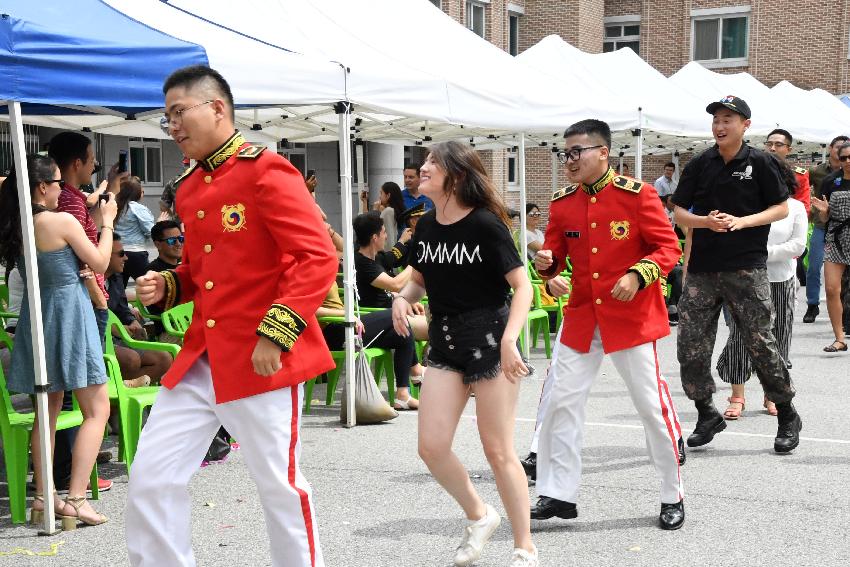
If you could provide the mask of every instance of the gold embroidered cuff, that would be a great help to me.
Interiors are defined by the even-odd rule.
[[[651,260],[647,259],[643,259],[628,269],[633,272],[634,272],[639,276],[640,284],[640,289],[643,289],[655,282],[661,275],[659,266]]]
[[[159,272],[163,277],[165,282],[165,286],[163,304],[163,310],[169,310],[180,302],[180,286],[179,279],[172,270]]]
[[[292,309],[282,304],[273,304],[264,317],[257,329],[257,335],[262,336],[270,340],[280,347],[284,351],[290,351],[302,331],[306,328],[307,324],[305,320]]]

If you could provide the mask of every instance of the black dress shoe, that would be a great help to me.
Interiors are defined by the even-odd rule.
[[[688,447],[697,447],[705,445],[711,442],[716,434],[722,431],[726,428],[726,424],[722,415],[714,409],[713,413],[699,415],[697,423],[692,433],[687,440]]]
[[[672,504],[666,504],[662,503],[659,518],[659,525],[662,530],[677,530],[683,526],[685,519],[685,514],[683,502],[682,501]]]
[[[791,451],[799,445],[799,434],[802,428],[802,422],[799,414],[794,413],[793,419],[780,421],[774,444],[774,448],[777,453],[786,453]]]
[[[576,504],[544,496],[540,496],[536,504],[531,508],[530,515],[531,519],[539,520],[543,520],[555,517],[566,519],[573,519],[578,516]]]
[[[534,452],[530,452],[526,458],[520,460],[522,466],[527,476],[531,480],[536,480],[536,476],[537,454]]]
[[[678,462],[679,466],[683,466],[686,461],[686,456],[684,438],[679,438],[677,443],[678,447],[679,458]]]
[[[820,312],[818,305],[813,305],[809,304],[807,310],[803,318],[803,323],[813,323]]]

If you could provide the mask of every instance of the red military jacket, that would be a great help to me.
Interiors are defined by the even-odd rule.
[[[183,347],[161,384],[171,389],[179,382],[198,357],[207,351],[217,403],[223,403],[301,383],[335,367],[314,314],[337,273],[338,259],[323,222],[298,170],[279,155],[248,144],[238,131],[220,148],[181,177],[176,198],[176,211],[186,225],[182,264],[174,270],[164,272],[166,291],[163,307],[167,309],[178,303],[194,301],[193,320],[185,336]],[[282,369],[268,378],[255,373],[251,358],[260,334],[280,346]]]
[[[640,345],[668,335],[670,331],[664,295],[659,279],[676,265],[681,254],[677,238],[653,186],[624,176],[617,176],[612,168],[592,186],[572,185],[555,193],[552,200],[543,248],[553,252],[553,266],[540,274],[548,278],[557,274],[564,268],[565,258],[569,256],[573,269],[571,280],[572,288],[568,304],[564,309],[562,343],[580,352],[588,352],[595,328],[599,326],[604,352],[610,353]],[[611,292],[617,280],[630,271],[635,271],[639,277],[641,288],[630,303],[612,298]]]
[[[807,169],[799,167],[793,167],[797,183],[797,187],[794,193],[793,197],[803,203],[808,216],[811,208],[811,190],[810,186],[809,173]]]

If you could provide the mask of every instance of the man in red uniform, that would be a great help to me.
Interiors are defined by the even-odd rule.
[[[531,512],[532,519],[575,518],[581,468],[582,431],[587,397],[604,355],[608,353],[623,378],[643,424],[650,457],[662,481],[660,527],[668,530],[679,529],[684,522],[683,491],[679,468],[680,430],[667,384],[659,369],[655,341],[670,332],[660,277],[674,268],[680,256],[678,241],[653,186],[624,176],[617,176],[608,163],[612,135],[607,124],[597,120],[584,120],[569,127],[565,133],[565,150],[558,155],[573,185],[554,193],[544,243],[534,262],[541,276],[548,279],[560,273],[568,255],[573,266],[571,299],[564,310],[563,329],[550,370],[552,380],[549,405],[541,427],[537,465],[538,502]]]
[[[778,128],[771,131],[764,143],[766,151],[770,153],[779,159],[784,162],[792,149],[793,139],[792,135],[788,131]],[[797,186],[794,193],[793,198],[803,203],[808,215],[811,208],[811,191],[809,177],[809,171],[801,167],[792,167],[797,182]]]
[[[324,566],[309,485],[299,469],[301,444],[299,433],[304,381],[331,369],[334,365],[314,315],[337,272],[337,259],[327,231],[297,169],[277,154],[249,144],[234,127],[233,98],[228,84],[217,72],[201,65],[175,71],[165,82],[166,111],[164,122],[183,153],[198,162],[180,178],[175,210],[186,225],[183,263],[174,270],[151,272],[137,279],[137,293],[145,305],[160,302],[164,308],[194,300],[193,322],[185,336],[183,348],[162,381],[163,385],[141,437],[130,479],[126,516],[126,538],[132,566],[193,566],[188,485],[221,423],[240,443],[241,451],[262,500],[274,567]]]

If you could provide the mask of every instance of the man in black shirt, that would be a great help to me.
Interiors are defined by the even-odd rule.
[[[685,167],[673,198],[676,223],[693,228],[693,239],[684,291],[679,306],[680,322],[677,347],[684,392],[697,406],[699,417],[694,431],[688,439],[688,446],[703,446],[727,426],[723,417],[713,405],[712,396],[716,389],[711,373],[711,360],[721,306],[725,304],[742,332],[746,346],[768,399],[777,405],[779,426],[774,445],[775,452],[788,453],[798,445],[801,420],[792,403],[795,391],[771,330],[771,295],[766,271],[767,239],[771,222],[787,217],[789,193],[774,157],[744,144],[743,136],[750,123],[751,112],[746,102],[737,97],[729,96],[708,105],[707,112],[713,115],[712,131],[717,144],[696,157]]]
[[[125,384],[129,387],[146,386],[152,382],[157,383],[172,364],[171,355],[165,352],[149,350],[137,350],[127,347],[117,337],[113,337],[114,348]],[[144,329],[129,306],[123,280],[123,271],[126,260],[126,255],[118,234],[114,234],[112,254],[109,265],[104,275],[108,296],[108,308],[115,314],[131,336],[138,340],[146,340],[147,336]],[[113,329],[113,336],[118,332]]]

